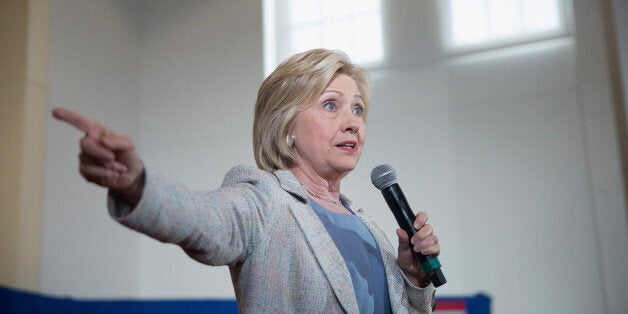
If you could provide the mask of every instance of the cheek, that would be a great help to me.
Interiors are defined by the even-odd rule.
[[[364,125],[362,125],[359,132],[359,139],[362,145],[363,143],[364,145],[366,138],[366,126]]]

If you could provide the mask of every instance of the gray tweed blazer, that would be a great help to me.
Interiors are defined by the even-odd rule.
[[[228,265],[236,295],[239,311],[243,313],[289,313],[316,312],[335,313],[339,312],[358,313],[358,306],[347,266],[324,226],[309,205],[306,192],[290,171],[281,170],[271,173],[249,166],[236,166],[228,172],[221,187],[215,190],[202,192],[192,191],[180,184],[148,171],[142,198],[134,209],[122,206],[109,197],[109,211],[113,218],[126,226],[164,242],[177,244],[193,259],[208,265]],[[368,213],[341,195],[341,200],[363,221],[378,243],[385,267],[392,311],[396,313],[430,313],[433,302],[433,284],[424,289],[411,285],[396,263],[396,251]]]

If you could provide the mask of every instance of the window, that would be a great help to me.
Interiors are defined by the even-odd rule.
[[[566,34],[567,30],[566,24],[566,6],[563,0],[440,0],[444,3],[445,23],[445,45],[454,50],[468,48],[494,46],[524,42],[560,36]]]
[[[270,73],[279,62],[293,54],[314,48],[324,48],[343,51],[348,54],[353,61],[364,66],[381,61],[384,57],[381,10],[381,0],[264,0],[265,46],[265,70],[266,74]]]

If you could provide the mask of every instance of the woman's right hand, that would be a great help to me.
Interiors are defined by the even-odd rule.
[[[131,139],[123,135],[118,135],[99,123],[72,111],[62,108],[55,108],[52,112],[54,117],[71,125],[84,132],[85,136],[80,140],[79,171],[86,180],[110,189],[113,195],[117,200],[133,207],[138,203],[141,197],[144,183],[144,167]]]

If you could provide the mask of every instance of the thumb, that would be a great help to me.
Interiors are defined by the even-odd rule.
[[[130,172],[135,173],[139,173],[143,167],[140,157],[138,156],[133,143],[131,139],[126,136],[122,135],[109,134],[102,138],[101,143],[107,148],[114,152],[116,156],[116,161],[126,166]]]
[[[399,242],[398,247],[398,262],[403,269],[407,269],[411,265],[413,261],[413,255],[411,247],[410,249],[409,237],[405,231],[401,229],[397,229],[396,233],[398,237]]]
[[[409,238],[406,232],[402,229],[397,229],[396,232],[399,242],[399,251],[409,249]]]
[[[109,134],[101,139],[102,144],[107,148],[114,151],[125,151],[134,149],[134,145],[132,141],[128,137],[121,135]]]

